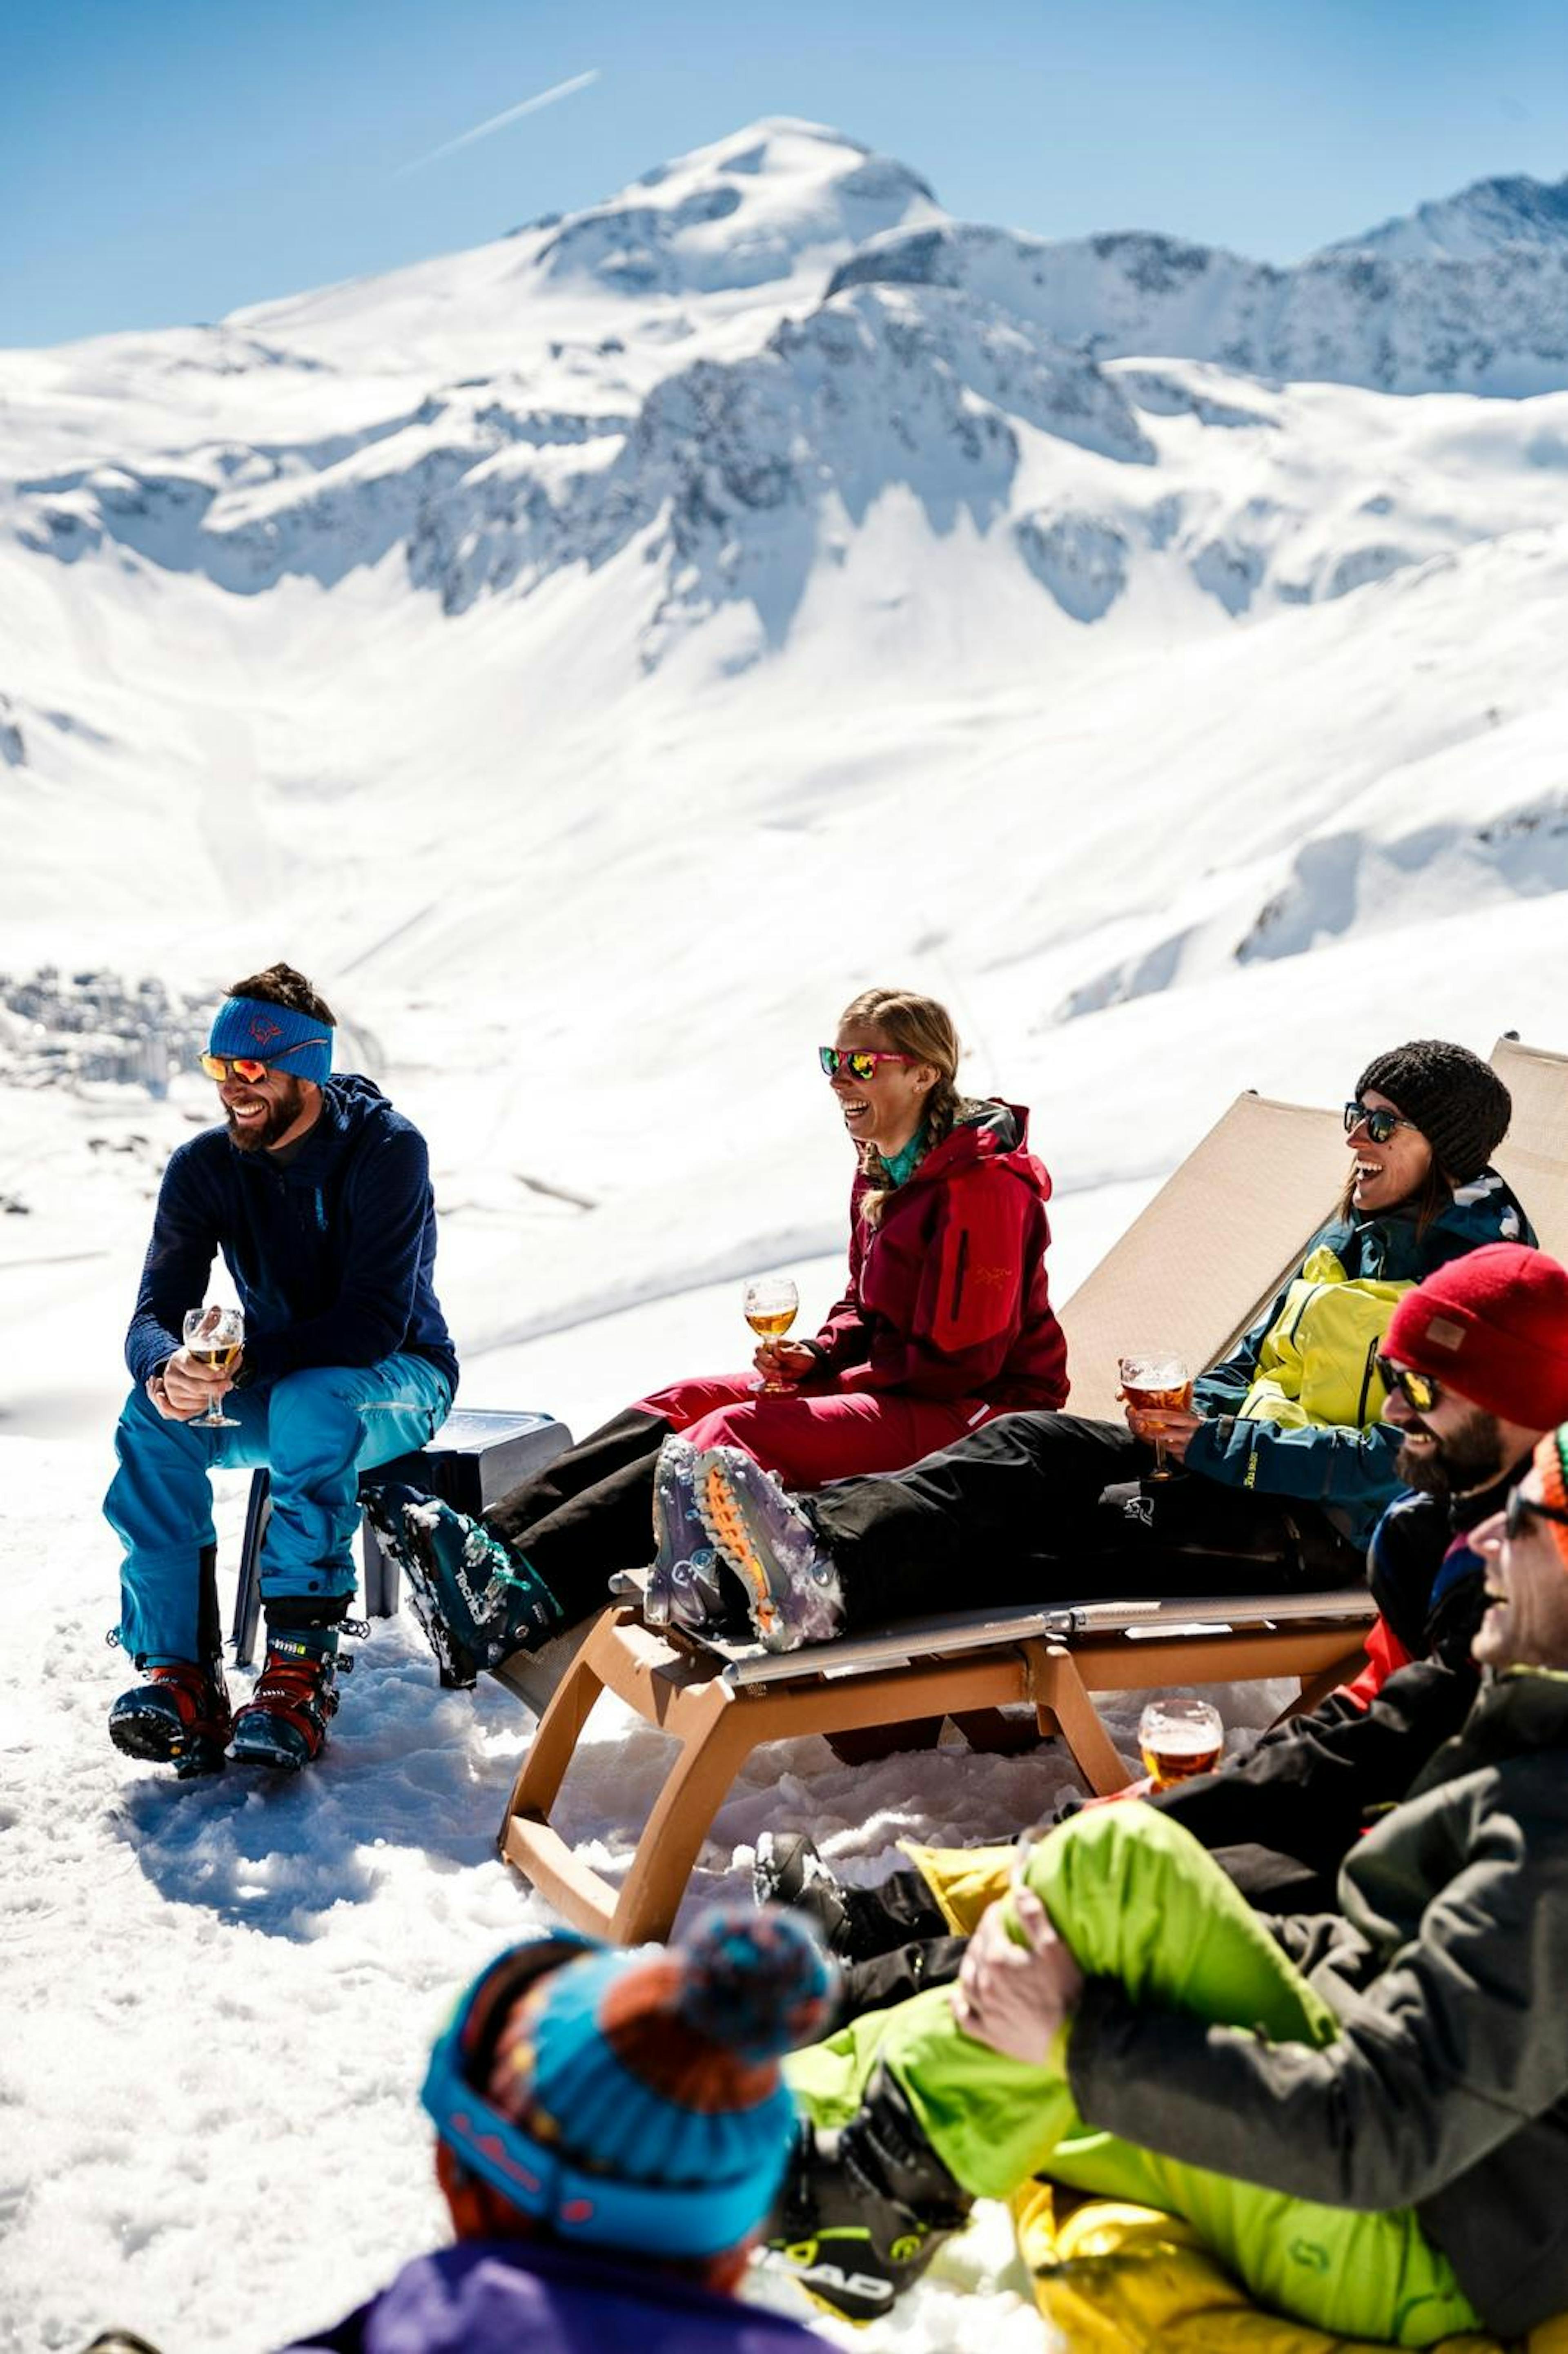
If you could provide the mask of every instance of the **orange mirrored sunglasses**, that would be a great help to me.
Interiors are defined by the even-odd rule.
[[[205,1052],[199,1057],[200,1067],[207,1077],[221,1084],[236,1078],[246,1084],[256,1085],[265,1080],[272,1068],[271,1062],[248,1057],[227,1057]],[[304,1046],[326,1044],[328,1041],[319,1038],[298,1041],[281,1051],[275,1060],[280,1061]]]

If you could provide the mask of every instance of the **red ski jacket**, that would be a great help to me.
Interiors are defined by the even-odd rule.
[[[836,1388],[895,1391],[932,1400],[973,1396],[997,1410],[1054,1409],[1065,1404],[1068,1389],[1065,1337],[1049,1303],[1046,1272],[1048,1171],[1027,1149],[1027,1110],[989,1102],[948,1134],[885,1202],[880,1224],[869,1228],[860,1212],[868,1182],[858,1173],[852,1193],[848,1292],[831,1312],[815,1342]]]

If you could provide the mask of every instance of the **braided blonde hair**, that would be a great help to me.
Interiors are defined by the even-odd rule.
[[[938,1078],[926,1097],[920,1159],[949,1134],[957,1120],[976,1107],[959,1094],[956,1082],[961,1047],[952,1019],[940,1002],[908,991],[873,988],[862,992],[843,1010],[839,1027],[855,1024],[873,1025],[889,1039],[892,1049],[937,1068]],[[861,1168],[870,1188],[862,1197],[861,1213],[867,1225],[874,1228],[895,1187],[885,1160],[874,1142],[858,1147]]]

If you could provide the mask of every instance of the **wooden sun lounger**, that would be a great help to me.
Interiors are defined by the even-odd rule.
[[[793,1655],[721,1654],[644,1627],[633,1607],[604,1612],[553,1691],[509,1801],[499,1848],[576,1926],[627,1943],[667,1931],[705,1833],[743,1760],[760,1744],[811,1733],[837,1733],[1024,1702],[1033,1704],[1042,1733],[1059,1732],[1091,1788],[1117,1787],[1126,1776],[1089,1693],[1272,1676],[1300,1677],[1308,1705],[1355,1670],[1373,1607],[1361,1587],[1329,1596],[1085,1605],[1054,1601],[1033,1612],[983,1612],[923,1620]],[[1241,1095],[1064,1308],[1075,1411],[1115,1418],[1118,1353],[1150,1341],[1179,1349],[1195,1368],[1219,1360],[1298,1264],[1305,1240],[1331,1214],[1345,1169],[1343,1133],[1338,1114]],[[619,1892],[572,1852],[549,1819],[588,1713],[606,1688],[676,1741],[671,1765]],[[1501,1039],[1491,1058],[1514,1094],[1514,1128],[1497,1161],[1527,1205],[1544,1246],[1568,1258],[1568,1059]],[[540,1663],[520,1655],[497,1673],[536,1706]]]
[[[1374,1611],[1362,1590],[1238,1602],[1198,1596],[1147,1603],[1055,1605],[1032,1612],[949,1614],[782,1656],[747,1649],[728,1657],[645,1627],[632,1606],[602,1613],[563,1678],[536,1731],[508,1802],[499,1849],[575,1927],[624,1945],[667,1935],[708,1828],[750,1751],[767,1743],[1022,1702],[1033,1705],[1042,1736],[1059,1733],[1088,1788],[1100,1794],[1123,1786],[1128,1775],[1091,1701],[1090,1691],[1133,1691],[1279,1675],[1307,1678],[1326,1692],[1353,1670]],[[607,1688],[678,1744],[619,1889],[576,1852],[549,1819],[589,1712]]]

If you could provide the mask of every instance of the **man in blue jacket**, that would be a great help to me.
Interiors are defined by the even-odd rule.
[[[456,1385],[457,1361],[432,1282],[437,1227],[424,1139],[367,1078],[331,1075],[333,1014],[304,976],[281,963],[235,985],[215,1017],[202,1067],[217,1083],[225,1120],[176,1150],[165,1171],[125,1352],[133,1384],[115,1437],[119,1469],[105,1500],[106,1516],[124,1547],[119,1639],[143,1677],[110,1711],[110,1736],[127,1755],[172,1764],[182,1778],[220,1770],[226,1755],[293,1771],[317,1756],[337,1702],[335,1654],[355,1582],[352,1553],[359,1471],[423,1445],[445,1421]],[[209,1471],[267,1463],[273,1508],[260,1557],[267,1658],[250,1702],[232,1718],[221,1670]],[[185,1312],[204,1303],[215,1257],[221,1255],[246,1320],[242,1354],[222,1369],[198,1362],[181,1341]],[[228,1424],[214,1426],[196,1419],[220,1399]]]

